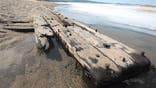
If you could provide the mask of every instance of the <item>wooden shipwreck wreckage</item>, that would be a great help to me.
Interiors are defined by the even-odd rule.
[[[37,43],[38,43],[38,39],[42,41],[47,41],[47,36],[56,36],[56,37],[62,44],[64,48],[70,55],[74,57],[77,62],[83,67],[86,75],[92,79],[95,83],[96,84],[100,83],[101,84],[109,84],[117,81],[121,81],[125,79],[127,79],[149,69],[150,63],[150,62],[143,52],[139,52],[127,46],[126,45],[100,33],[98,31],[73,20],[67,18],[60,14],[56,12],[52,12],[44,14],[43,14],[38,17],[40,18],[35,18],[35,22],[34,23],[35,27],[35,31],[37,39]],[[37,30],[42,30],[40,29],[48,31],[49,32],[45,33],[43,31],[39,33]],[[41,43],[41,46],[43,46],[47,49],[48,45]],[[36,19],[39,19],[39,21],[37,20]],[[50,28],[45,28],[48,27]]]

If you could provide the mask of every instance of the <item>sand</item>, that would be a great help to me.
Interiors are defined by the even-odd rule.
[[[83,88],[87,86],[85,83],[82,78],[81,72],[75,70],[75,63],[72,58],[67,55],[62,48],[58,43],[54,43],[55,47],[51,49],[49,53],[44,53],[36,49],[35,41],[33,32],[17,32],[9,30],[4,29],[3,27],[7,22],[8,24],[11,20],[20,21],[32,21],[31,16],[34,12],[33,9],[39,7],[37,6],[43,5],[53,7],[54,5],[53,3],[41,2],[25,0],[1,0],[0,3],[0,88]],[[55,41],[55,39],[52,40]]]
[[[83,79],[85,79],[82,75],[82,71],[77,69],[75,69],[75,61],[70,57],[66,54],[59,43],[57,43],[55,39],[51,39],[54,41],[54,45],[49,52],[45,53],[42,52],[37,50],[35,44],[34,33],[32,32],[17,32],[9,30],[3,29],[4,24],[9,23],[9,21],[13,20],[24,21],[32,21],[31,16],[34,12],[33,9],[41,5],[52,8],[52,7],[56,5],[54,3],[44,2],[38,2],[35,0],[1,0],[0,3],[0,88],[94,88],[94,86],[89,82],[85,80]],[[119,87],[117,88],[125,87],[129,88],[134,87],[147,88],[150,86],[148,85],[154,86],[156,78],[155,77],[155,70],[153,70],[146,74],[151,74],[145,78],[137,78],[126,81],[124,83],[118,84],[114,84],[114,86],[109,86],[110,88],[114,88]],[[152,79],[149,81],[145,79],[147,79]]]

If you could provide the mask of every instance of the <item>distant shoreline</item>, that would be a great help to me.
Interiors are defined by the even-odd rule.
[[[88,1],[82,1],[84,2],[80,1],[72,1],[74,2],[70,1],[65,1],[59,0],[55,1],[57,0],[50,1],[52,0],[48,0],[46,1],[53,2],[57,2],[55,3],[60,2],[68,3],[66,2],[71,3],[75,3],[73,2],[78,3],[89,3],[102,4],[109,4],[120,5],[124,5],[135,6],[139,6],[152,7],[156,7],[156,5],[147,5],[139,4],[135,4],[121,3],[110,3],[102,2]]]
[[[71,16],[70,12],[73,13],[74,12],[75,14],[74,16],[76,15],[76,10],[75,11],[72,12],[70,11],[73,9],[79,9],[78,10],[78,12],[79,12],[83,15],[85,12],[86,14],[84,15],[88,15],[87,19],[88,17],[94,15],[99,17],[103,20],[102,23],[103,25],[103,21],[107,22],[106,24],[110,25],[114,24],[114,26],[117,26],[125,28],[134,31],[143,33],[148,34],[152,36],[156,36],[156,29],[155,24],[152,23],[156,23],[155,22],[154,18],[156,18],[156,7],[137,6],[130,6],[126,5],[120,6],[122,5],[106,4],[101,4],[93,3],[95,4],[89,3],[82,3],[82,4],[78,2],[56,2],[57,5],[64,5],[63,7],[59,6],[54,8],[57,10],[60,10],[61,12],[66,14],[68,16],[67,14],[69,13]],[[89,9],[87,9],[87,6],[90,6],[90,8],[98,10],[98,13],[97,12],[95,13],[93,12]],[[116,15],[111,14],[117,11],[119,13]],[[106,14],[100,11],[109,11]],[[112,19],[112,17],[115,18],[115,17],[119,20],[116,20]],[[102,18],[106,18],[108,17],[109,20],[106,20]],[[67,9],[61,10],[61,8],[69,8]],[[92,20],[96,22],[96,20],[94,20],[94,16]],[[82,20],[78,18],[78,21],[80,21]],[[108,16],[108,14],[112,15],[112,16]],[[80,16],[80,18],[82,17],[84,16]],[[126,19],[127,21],[127,22],[125,21]],[[69,11],[67,10],[70,9]],[[109,17],[111,18],[110,20]],[[96,14],[100,14],[98,15]],[[123,17],[123,21],[122,19]],[[66,5],[68,6],[65,6]],[[107,9],[108,8],[110,9]],[[78,14],[80,13],[77,13]],[[121,18],[118,18],[119,17]],[[129,18],[130,17],[132,18]],[[138,21],[139,20],[141,21]]]

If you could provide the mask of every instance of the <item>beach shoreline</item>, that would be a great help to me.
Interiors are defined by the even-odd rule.
[[[91,83],[86,83],[81,74],[82,72],[75,69],[75,63],[71,57],[67,55],[61,46],[57,41],[58,40],[53,39],[54,43],[54,47],[47,53],[40,53],[36,47],[35,43],[34,34],[33,32],[25,32],[23,33],[5,29],[2,27],[12,23],[10,22],[14,22],[18,24],[18,22],[23,24],[28,22],[29,23],[24,25],[27,25],[32,26],[32,16],[39,11],[43,11],[45,9],[40,7],[44,6],[48,8],[53,9],[54,9],[54,6],[58,5],[52,2],[48,2],[32,0],[1,0],[0,7],[0,57],[0,88],[52,88],[50,87],[59,88],[94,88]],[[132,87],[127,83],[132,83],[132,86],[136,86],[136,85],[141,86],[140,88],[145,85],[146,81],[148,81],[150,85],[151,84],[155,82],[155,78],[156,78],[154,74],[155,69],[149,72],[151,76],[147,76],[148,72],[146,75],[145,73],[147,79],[150,77],[154,78],[150,82],[147,80],[142,79],[144,78],[137,78],[133,80],[133,79],[127,82],[121,83],[123,87],[127,86],[128,87]],[[117,84],[110,87],[111,88],[117,88],[115,87],[121,88],[121,84]],[[114,36],[112,38],[116,39],[115,35],[111,35],[111,33],[110,34],[109,37]],[[113,31],[108,31],[108,34],[114,31],[112,30]],[[105,34],[106,30],[102,32]],[[99,29],[100,29],[104,27],[99,27]]]
[[[70,10],[74,12],[66,11],[65,11],[66,9],[63,9],[61,12],[61,5],[67,4],[72,5],[70,2],[65,3],[63,2],[64,3],[58,2],[60,3],[55,3],[59,5],[54,8],[56,9],[55,10],[68,17],[87,25],[92,27],[92,28],[96,29],[101,33],[108,36],[125,44],[131,47],[132,48],[137,49],[139,51],[145,51],[147,56],[148,56],[151,61],[153,65],[156,65],[156,59],[155,61],[156,54],[155,56],[156,48],[156,42],[152,40],[155,40],[156,36],[154,35],[152,35],[148,34],[133,30],[130,30],[132,29],[128,27],[126,28],[127,27],[118,26],[111,24],[113,25],[109,24],[111,25],[103,24],[102,24],[95,23],[99,21],[94,22],[93,23],[94,19],[94,18],[92,15],[91,17],[87,15],[87,16],[85,15],[83,11],[79,13],[78,14],[73,11],[75,10]],[[143,9],[145,8],[145,11],[147,8],[149,9],[153,9],[155,15],[155,13],[154,8],[148,7],[146,8],[143,6],[144,7],[136,6],[125,6],[126,8],[130,8],[129,7],[134,9],[138,8],[138,10]],[[109,8],[110,7],[112,6],[108,4]],[[93,20],[89,20],[88,19],[92,18]],[[60,7],[59,10],[56,7]],[[79,15],[81,14],[85,16],[83,16]],[[95,18],[95,19],[99,19],[97,18]],[[80,18],[82,17],[83,19]],[[87,20],[88,20],[88,21],[84,21]],[[64,10],[64,12],[62,11]],[[102,22],[101,20],[100,22]],[[154,30],[153,32],[155,32]],[[114,6],[113,7],[114,9]]]
[[[128,87],[134,88],[132,87],[137,88],[135,87],[140,88],[150,88],[148,87],[154,88],[155,86],[154,82],[155,82],[154,79],[156,78],[155,75],[154,76],[156,70],[155,69],[156,61],[155,59],[156,55],[155,56],[156,49],[156,42],[154,41],[156,38],[156,37],[148,34],[144,33],[137,32],[129,29],[125,30],[125,28],[123,28],[105,25],[91,24],[88,23],[84,21],[80,20],[78,20],[72,17],[72,15],[70,15],[69,18],[71,18],[77,21],[79,21],[79,22],[89,26],[94,29],[98,29],[96,30],[103,34],[112,38],[129,46],[130,47],[139,51],[143,51],[147,52],[145,54],[150,60],[153,67],[152,68],[150,71],[150,72],[144,74],[137,77],[131,80],[133,81],[131,82],[136,81],[139,83],[130,84],[130,86],[123,86],[126,88],[130,88]],[[64,12],[59,12],[63,15],[68,17],[68,15],[63,13]],[[116,84],[116,87],[118,86],[120,88],[122,84],[120,85],[121,84],[117,85]],[[110,88],[114,88],[115,86],[110,86],[112,87]],[[149,79],[152,80],[154,81],[150,81],[149,81]],[[85,20],[85,18],[82,19]],[[60,6],[62,5],[57,5]],[[76,13],[71,13],[74,14]]]

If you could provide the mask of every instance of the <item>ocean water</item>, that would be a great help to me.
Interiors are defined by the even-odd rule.
[[[144,33],[156,36],[156,24],[155,26],[156,20],[156,7],[147,7],[145,8],[137,6],[122,5],[110,4],[89,3],[76,3],[66,2],[64,3],[59,3],[63,5],[61,5],[57,7],[56,6],[56,10],[66,16],[76,20],[87,24],[104,25],[124,28],[130,30]],[[145,9],[146,11],[143,10]],[[151,11],[153,12],[148,12]]]
[[[156,0],[48,0],[50,1],[63,2],[86,2],[99,3],[112,3],[125,4],[138,5],[143,5],[156,6]]]
[[[91,1],[98,2],[111,3],[115,3],[126,4],[139,5],[149,5],[156,6],[156,0],[88,0]]]
[[[119,41],[131,47],[140,51],[144,51],[147,52],[147,55],[153,63],[155,66],[156,64],[156,58],[155,60],[156,54],[155,56],[156,48],[156,24],[155,26],[156,20],[156,11],[155,7],[150,7],[138,6],[128,5],[108,4],[92,3],[72,2],[59,2],[60,6],[59,4],[55,9],[57,11],[65,16],[66,16],[75,20],[86,24],[92,26],[90,27],[96,28],[99,32]]]

